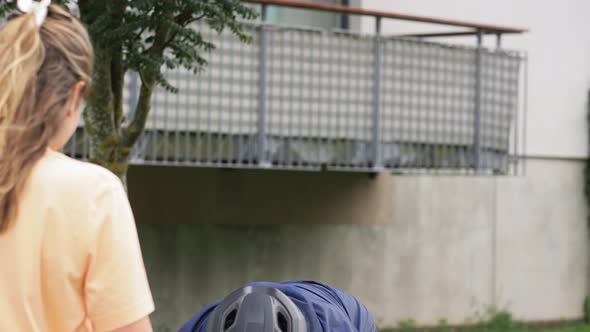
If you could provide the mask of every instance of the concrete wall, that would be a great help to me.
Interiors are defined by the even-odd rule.
[[[373,180],[362,174],[330,173],[301,173],[258,171],[231,171],[177,168],[133,167],[129,175],[130,196],[137,218],[147,267],[158,308],[153,320],[175,328],[208,302],[220,297],[248,281],[261,280],[314,279],[338,286],[358,296],[368,306],[381,326],[395,325],[400,320],[411,318],[422,324],[435,324],[441,318],[458,323],[473,317],[488,306],[507,308],[520,319],[541,320],[581,317],[582,300],[588,288],[588,238],[582,182],[583,163],[570,161],[530,160],[526,177],[496,178],[408,176],[399,177],[383,174]]]
[[[520,320],[555,320],[581,317],[583,297],[588,293],[589,248],[587,222],[588,213],[583,194],[583,162],[566,158],[586,158],[588,149],[585,105],[590,81],[590,44],[583,42],[575,32],[588,30],[590,2],[582,0],[511,1],[459,0],[354,0],[361,7],[531,28],[531,34],[504,38],[505,47],[527,50],[530,55],[527,174],[522,177],[452,177],[413,176],[395,177],[384,173],[373,180],[362,174],[255,171],[232,171],[178,168],[132,167],[129,176],[130,197],[136,214],[147,267],[158,308],[153,317],[156,324],[164,323],[175,329],[205,304],[226,294],[246,282],[257,280],[314,279],[338,286],[356,295],[368,306],[381,326],[395,325],[398,321],[411,318],[422,324],[436,324],[442,317],[453,323],[464,322],[491,306],[509,310]],[[426,31],[431,28],[384,21],[383,31],[387,33]],[[364,31],[372,31],[372,20],[368,18],[353,23]],[[473,43],[473,38],[456,41]],[[550,157],[533,159],[532,155]]]
[[[497,304],[506,305],[519,317],[534,320],[580,317],[580,310],[584,295],[588,294],[588,262],[590,258],[588,242],[588,212],[583,193],[583,166],[582,162],[533,160],[528,162],[527,178],[506,178],[497,180],[496,211],[497,228],[496,287]]]

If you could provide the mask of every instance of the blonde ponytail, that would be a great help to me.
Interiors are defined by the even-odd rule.
[[[18,211],[18,199],[35,164],[44,154],[51,140],[57,133],[66,113],[72,87],[79,81],[85,81],[89,85],[92,72],[93,52],[87,33],[79,21],[57,6],[50,6],[47,18],[41,27],[36,26],[34,14],[24,14],[12,19],[0,28],[0,232],[14,219]]]
[[[0,150],[4,148],[5,140],[9,124],[13,123],[15,115],[28,91],[34,87],[37,74],[42,64],[44,57],[44,50],[33,15],[25,15],[15,19],[3,29],[0,35],[0,49],[5,51],[0,52],[0,64],[3,64],[0,70],[0,111],[0,129]]]

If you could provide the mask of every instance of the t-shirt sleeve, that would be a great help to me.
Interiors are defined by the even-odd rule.
[[[146,274],[134,219],[127,196],[119,180],[114,180],[105,187],[91,204],[90,229],[88,245],[89,251],[84,289],[87,314],[96,332],[110,331],[135,322],[151,314],[154,310],[154,305]]]

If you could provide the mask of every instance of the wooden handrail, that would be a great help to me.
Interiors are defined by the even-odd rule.
[[[393,35],[390,37],[397,37],[418,38],[425,38],[448,37],[454,37],[469,36],[473,36],[478,34],[478,30],[467,30],[465,31],[453,31],[436,33],[413,33]],[[495,35],[502,34],[504,33],[488,30],[482,31],[483,35]]]
[[[243,0],[244,2],[287,7],[320,11],[325,11],[346,14],[350,14],[364,16],[369,16],[393,19],[409,21],[461,27],[475,29],[474,33],[480,31],[488,33],[503,34],[518,34],[528,32],[528,29],[484,24],[471,22],[437,18],[424,16],[411,15],[392,12],[377,11],[339,5],[318,3],[314,3],[291,0]]]

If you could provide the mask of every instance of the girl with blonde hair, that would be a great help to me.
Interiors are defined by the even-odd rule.
[[[101,167],[71,159],[58,152],[75,132],[80,120],[82,102],[90,90],[93,62],[93,51],[87,32],[78,19],[65,10],[47,1],[18,0],[17,4],[22,13],[11,17],[0,29],[0,327],[0,331],[18,332],[23,331],[152,331],[149,316],[154,308],[142,258],[134,220],[124,188],[117,177]]]

